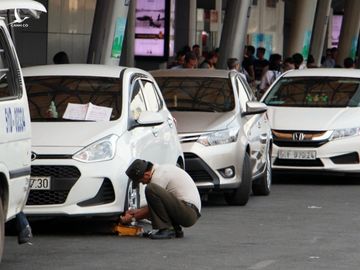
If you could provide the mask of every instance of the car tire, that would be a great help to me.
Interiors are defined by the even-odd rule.
[[[124,208],[124,212],[130,209],[135,209],[139,208],[140,202],[139,191],[138,187],[134,187],[133,181],[129,179],[128,183],[127,188],[126,198]]]
[[[4,246],[4,242],[5,234],[4,236],[5,228],[5,216],[2,202],[2,198],[0,196],[0,261],[1,263],[3,252]]]
[[[242,206],[246,205],[249,199],[251,190],[251,173],[250,158],[248,153],[245,153],[242,170],[241,183],[239,187],[231,192],[226,192],[225,194],[225,198],[226,202],[230,205],[238,205]]]
[[[257,179],[253,181],[252,188],[253,194],[257,196],[266,196],[270,194],[272,181],[272,174],[271,161],[270,152],[267,156],[264,174]]]

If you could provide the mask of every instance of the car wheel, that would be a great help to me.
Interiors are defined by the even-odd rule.
[[[235,190],[231,192],[226,192],[225,194],[225,198],[226,202],[230,205],[242,205],[240,206],[246,205],[249,199],[251,188],[251,175],[250,158],[248,154],[249,153],[245,153],[243,165],[242,170],[241,183],[239,187]]]
[[[128,210],[129,209],[134,209],[139,208],[140,200],[138,187],[134,187],[134,184],[132,180],[129,180],[128,182],[126,199],[124,208],[124,212]]]
[[[265,166],[266,166],[264,174],[259,178],[253,181],[252,187],[253,193],[254,195],[261,196],[266,196],[270,194],[272,181],[272,174],[271,161],[270,152],[267,156],[266,162]]]
[[[2,199],[0,196],[0,261],[1,263],[3,253],[4,243],[4,234],[5,218],[4,211],[2,203]]]

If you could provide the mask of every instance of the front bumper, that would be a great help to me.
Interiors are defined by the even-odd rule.
[[[302,146],[294,144],[293,146],[289,145],[284,146],[274,141],[272,155],[273,171],[284,172],[316,173],[339,175],[352,174],[356,174],[360,173],[360,137],[358,136],[348,138],[322,142],[317,145],[307,146]],[[315,151],[316,155],[316,159],[284,159],[279,156],[280,151],[293,151],[291,150],[308,152],[311,151]]]
[[[32,177],[46,177],[50,176],[51,185],[49,190],[30,190],[28,200],[25,209],[26,215],[54,216],[61,215],[85,215],[89,216],[102,215],[112,215],[123,212],[126,198],[126,194],[128,179],[124,172],[126,168],[122,168],[118,159],[96,163],[84,163],[68,158],[62,159],[41,159],[33,161],[32,166]]]
[[[196,185],[200,191],[214,190],[217,191],[227,189],[234,189],[240,186],[241,180],[241,171],[244,153],[240,149],[237,142],[227,144],[212,146],[204,146],[195,142],[191,142],[187,143],[182,143],[182,147],[185,159],[185,169],[193,179]],[[235,174],[231,177],[225,177],[221,172],[226,168],[232,168]]]

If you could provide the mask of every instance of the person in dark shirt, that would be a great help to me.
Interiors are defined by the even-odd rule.
[[[247,47],[246,45],[245,51],[244,58],[242,62],[242,67],[246,70],[249,75],[249,77],[250,83],[254,81],[255,80],[254,63],[255,58],[254,56],[255,50],[254,46],[250,45],[248,45]]]
[[[266,58],[265,60],[265,55],[266,49],[263,47],[258,47],[256,51],[256,57],[257,57],[254,62],[254,66],[255,78],[256,81],[261,81],[261,79],[263,75],[266,71],[267,70],[269,65],[269,62]]]

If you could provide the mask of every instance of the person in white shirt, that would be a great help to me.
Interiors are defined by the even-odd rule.
[[[159,165],[140,159],[136,159],[129,167],[126,172],[129,178],[135,182],[139,182],[146,185],[145,190],[145,194],[148,205],[142,208],[126,211],[124,216],[120,218],[123,224],[129,224],[133,219],[138,220],[146,218],[150,218],[154,230],[158,230],[155,234],[150,234],[150,239],[168,239],[176,237],[181,239],[184,235],[181,226],[185,227],[189,227],[195,224],[200,216],[201,206],[201,199],[197,188],[192,178],[182,169],[174,165],[168,164]]]

